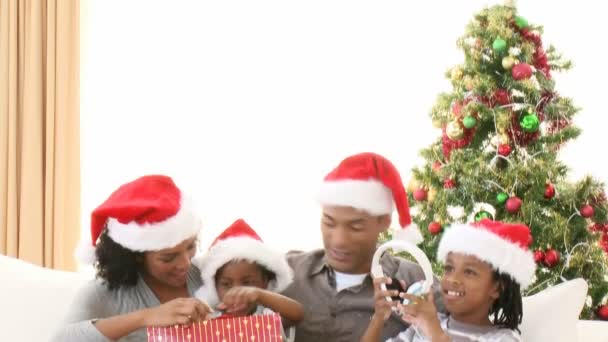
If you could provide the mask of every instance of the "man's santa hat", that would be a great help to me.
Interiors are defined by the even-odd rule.
[[[450,252],[460,253],[474,256],[479,259],[486,262],[499,272],[509,275],[524,289],[533,283],[536,266],[532,252],[528,248],[532,242],[532,238],[529,227],[523,224],[505,223],[484,219],[476,223],[454,225],[446,230],[439,244],[437,254],[438,260],[445,262]]]
[[[279,292],[285,289],[291,282],[293,278],[293,273],[284,255],[273,250],[266,246],[256,232],[242,219],[238,219],[214,240],[207,253],[200,257],[193,259],[193,263],[199,268],[204,285],[195,292],[195,296],[213,307],[220,303],[215,283],[215,277],[218,270],[231,261],[245,261],[255,263],[274,273],[275,279],[269,282],[267,290]]]
[[[113,241],[130,250],[138,252],[153,251],[174,247],[183,241],[198,234],[202,226],[201,220],[193,207],[191,200],[186,197],[175,184],[171,178],[163,175],[147,175],[139,178],[118,188],[107,200],[93,211],[91,215],[90,240],[83,239],[76,252],[78,261],[89,265],[96,261],[95,250],[99,237],[106,228],[109,236]]]
[[[325,177],[318,194],[318,202],[325,206],[347,206],[362,210],[372,215],[382,215],[391,214],[394,208],[398,212],[400,227],[393,235],[395,239],[405,240],[417,244],[423,241],[422,236],[416,225],[412,224],[407,196],[399,172],[389,160],[378,154],[368,152],[354,155],[346,158],[333,170]]]

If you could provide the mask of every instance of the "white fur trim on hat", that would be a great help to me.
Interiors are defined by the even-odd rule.
[[[412,243],[416,245],[422,242],[424,239],[417,225],[413,223],[403,228],[398,228],[394,229],[392,240],[398,240],[407,241]]]
[[[109,237],[122,246],[133,251],[155,251],[176,246],[183,241],[194,236],[198,235],[202,226],[201,220],[194,208],[192,201],[188,198],[182,198],[180,209],[175,215],[164,221],[150,224],[139,224],[135,222],[131,222],[124,224],[113,218],[108,219],[107,226]]]
[[[322,205],[345,206],[363,210],[373,215],[382,215],[392,213],[394,206],[392,192],[380,182],[376,180],[371,179],[366,181],[360,180],[326,181],[322,183],[317,199]]]
[[[464,224],[452,226],[446,230],[439,244],[437,254],[438,261],[445,262],[450,251],[474,256],[483,261],[487,262],[500,272],[508,274],[524,289],[533,283],[536,266],[532,252],[493,233],[482,228],[477,228]]]
[[[90,239],[81,239],[81,240],[76,247],[74,254],[75,257],[78,262],[85,265],[92,265],[96,260],[96,249],[91,243]]]
[[[243,260],[257,263],[275,274],[276,279],[270,282],[267,289],[275,292],[279,292],[285,289],[291,282],[293,278],[293,273],[284,255],[276,252],[267,247],[263,242],[247,237],[236,237],[218,241],[206,254],[198,258],[193,259],[193,264],[199,268],[204,285],[195,292],[195,297],[203,300],[211,306],[214,307],[219,304],[219,300],[215,283],[215,277],[217,270],[229,262],[235,260]]]

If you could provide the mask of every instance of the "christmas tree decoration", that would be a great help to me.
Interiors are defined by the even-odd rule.
[[[477,122],[476,118],[470,115],[467,115],[463,120],[463,124],[465,128],[470,129],[474,127],[477,123]]]
[[[538,265],[534,284],[521,293],[527,297],[571,279],[582,278],[588,283],[589,303],[582,308],[581,319],[600,319],[596,310],[607,303],[605,297],[608,293],[608,217],[608,203],[600,196],[605,190],[604,182],[589,176],[574,180],[569,167],[557,154],[559,147],[577,138],[580,133],[573,120],[580,111],[574,100],[560,95],[556,90],[558,80],[551,80],[551,71],[568,71],[571,64],[556,48],[543,49],[539,24],[526,24],[517,8],[497,5],[480,10],[466,27],[460,41],[464,57],[457,67],[463,71],[462,78],[450,83],[451,89],[438,95],[436,103],[430,105],[432,119],[441,121],[441,136],[419,152],[426,164],[412,170],[426,185],[418,184],[410,193],[423,186],[427,191],[427,202],[414,202],[417,210],[412,213],[412,220],[419,226],[428,227],[431,220],[440,224],[445,232],[452,225],[490,216],[495,220],[529,225],[533,240],[529,247]],[[426,239],[418,246],[429,256],[437,255],[438,238],[425,228]],[[495,211],[477,206],[483,201],[491,202]],[[433,259],[433,268],[440,272],[443,266]],[[466,117],[471,116],[477,120],[473,128]],[[497,42],[498,51],[494,49],[493,43],[498,37],[506,43]],[[439,227],[435,224],[432,231],[438,234]],[[449,81],[453,74],[449,72],[445,76]],[[434,189],[438,196],[432,201]]]
[[[590,205],[585,205],[580,208],[580,213],[582,217],[587,218],[593,217],[593,216],[595,212],[594,208]]]
[[[438,128],[442,128],[443,126],[444,125],[442,120],[438,118],[432,120],[433,127]]]
[[[513,197],[512,197],[507,200],[505,208],[509,213],[513,214],[517,213],[520,209],[522,204],[522,200],[515,196]]]
[[[510,98],[509,93],[507,90],[503,89],[496,89],[493,95],[493,99],[497,104],[502,106],[507,105],[511,102]]]
[[[435,221],[432,221],[428,226],[428,230],[432,235],[436,235],[440,233],[442,229],[442,225],[439,223]]]
[[[529,79],[532,76],[533,72],[532,68],[528,64],[524,63],[520,63],[515,65],[511,68],[511,73],[514,80],[519,80],[517,81]]]
[[[413,194],[417,189],[421,187],[421,185],[419,181],[417,180],[415,176],[412,176],[410,179],[406,188],[407,192]]]
[[[513,66],[517,63],[517,59],[512,56],[505,56],[507,57],[503,57],[501,64],[505,70],[509,70],[513,68]]]
[[[428,199],[427,199],[429,203],[432,203],[436,197],[437,191],[435,188],[430,188],[428,192]]]
[[[413,194],[414,199],[419,202],[428,200],[427,199],[427,190],[423,188],[419,188],[415,190]]]
[[[464,131],[462,126],[458,122],[454,121],[451,122],[450,121],[446,127],[446,133],[449,138],[453,140],[458,140],[462,138],[464,134]]]
[[[552,183],[547,183],[545,187],[544,198],[549,200],[553,198],[555,195],[555,188]]]
[[[545,266],[550,267],[548,268],[555,267],[560,261],[560,254],[557,250],[553,249],[549,249],[545,252],[545,256],[543,261]]]
[[[508,197],[507,193],[501,192],[497,194],[496,198],[496,202],[501,205],[505,203],[507,201]]]
[[[501,53],[505,51],[507,47],[507,42],[504,40],[500,38],[496,38],[498,39],[495,39],[492,45],[493,50],[497,52],[497,53]]]
[[[598,317],[602,320],[608,321],[608,305],[602,305],[598,307],[596,311]]]
[[[538,131],[540,123],[540,121],[536,113],[525,113],[527,114],[523,115],[520,121],[520,126],[524,132],[529,133],[533,133]]]
[[[493,217],[489,212],[485,211],[480,211],[475,214],[474,219],[475,222],[481,221],[483,219],[488,219],[493,220]]]
[[[454,67],[451,71],[451,80],[454,81],[458,81],[462,79],[464,73],[463,72],[461,68],[457,66],[458,67]]]
[[[452,189],[456,187],[456,183],[453,179],[449,178],[444,180],[444,188],[447,189]]]
[[[538,250],[536,251],[535,251],[533,255],[534,255],[534,259],[537,264],[545,263],[544,262],[545,258],[545,254],[542,250]]]
[[[516,16],[514,21],[515,21],[516,26],[520,29],[523,29],[528,27],[529,25],[528,21],[523,17],[521,16]]]
[[[512,150],[510,145],[506,144],[502,144],[498,146],[498,151],[497,151],[499,155],[507,157],[511,152]]]

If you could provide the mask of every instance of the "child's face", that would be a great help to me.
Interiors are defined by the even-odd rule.
[[[448,312],[456,319],[465,322],[474,323],[478,324],[487,322],[490,309],[493,303],[500,295],[499,284],[493,277],[494,271],[490,265],[473,256],[457,253],[449,253],[445,265],[445,270],[441,281],[444,303]]]
[[[226,264],[217,271],[215,279],[217,292],[218,292],[218,297],[222,300],[225,293],[233,287],[242,286],[248,286],[266,289],[268,285],[268,281],[264,276],[259,266],[254,263],[246,261],[235,261]]]

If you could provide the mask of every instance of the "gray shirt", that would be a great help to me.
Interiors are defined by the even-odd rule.
[[[304,320],[296,326],[295,342],[346,342],[359,341],[369,323],[374,311],[374,293],[372,277],[368,275],[361,284],[344,289],[338,292],[336,286],[335,271],[327,264],[324,251],[319,249],[308,253],[296,252],[288,253],[288,261],[294,272],[294,280],[283,294],[303,304],[304,308]],[[424,274],[418,265],[400,258],[385,253],[380,260],[385,275],[403,280],[409,285],[424,278]],[[400,332],[405,330],[408,326],[400,317],[393,313],[386,322],[382,336],[383,340],[396,335]],[[438,302],[438,308],[441,312],[444,306]],[[441,298],[441,294],[436,294],[435,298]]]
[[[125,288],[123,287],[111,291],[98,279],[89,281],[76,295],[63,325],[50,341],[57,342],[106,342],[111,340],[99,332],[92,322],[96,319],[106,318],[160,305],[160,301],[140,276],[135,286]],[[202,284],[200,271],[193,265],[187,275],[187,286],[190,297]],[[122,342],[137,341],[147,341],[146,329],[140,329],[118,340]]]
[[[492,326],[480,326],[463,323],[455,320],[443,314],[438,314],[442,329],[448,334],[453,342],[520,342],[521,338],[516,332],[510,329],[500,328]],[[385,341],[388,342],[430,342],[423,334],[414,327],[410,327],[405,331],[392,338]]]

